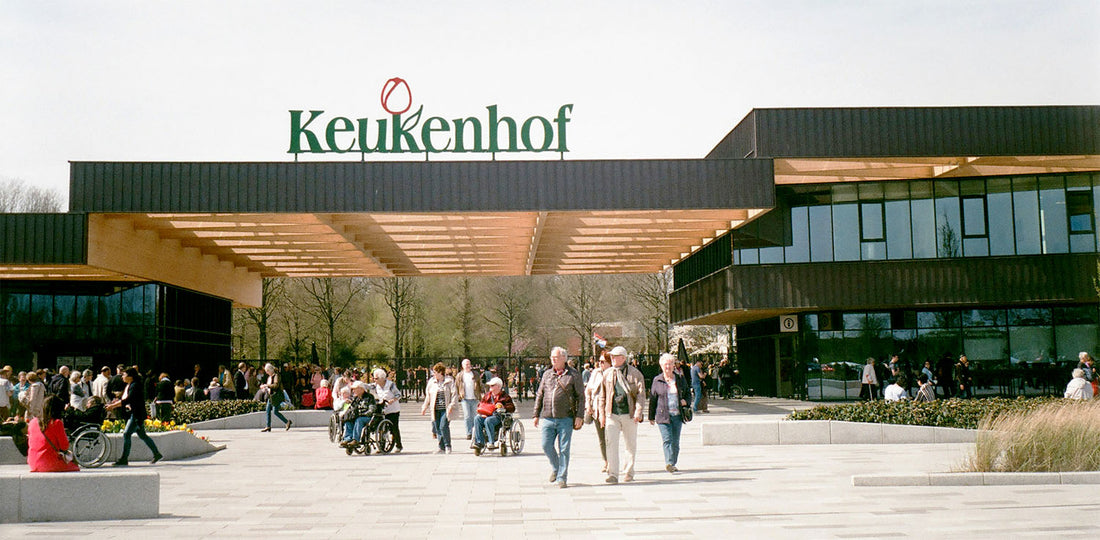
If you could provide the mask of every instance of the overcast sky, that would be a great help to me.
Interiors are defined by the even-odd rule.
[[[68,192],[68,160],[289,161],[289,109],[324,109],[327,116],[380,117],[379,92],[387,78],[404,77],[426,115],[484,117],[486,105],[498,104],[502,115],[552,117],[561,104],[573,103],[566,159],[702,157],[753,107],[1100,104],[1100,1],[827,1],[419,2],[276,2],[125,2],[2,0],[0,10],[0,175]]]

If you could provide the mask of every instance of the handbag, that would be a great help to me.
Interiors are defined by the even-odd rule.
[[[495,413],[496,409],[496,405],[492,403],[483,402],[479,402],[477,409],[477,413],[482,416],[490,416]]]
[[[681,417],[684,422],[691,422],[693,418],[693,411],[691,407],[681,407]]]
[[[66,464],[71,463],[76,459],[70,450],[63,451],[59,450],[55,444],[47,437],[43,437],[50,446],[58,455],[61,460]]]

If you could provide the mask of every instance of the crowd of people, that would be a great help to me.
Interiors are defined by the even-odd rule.
[[[945,355],[933,366],[931,361],[925,361],[919,372],[914,375],[910,365],[898,355],[893,355],[888,364],[878,363],[874,357],[867,358],[860,377],[861,386],[860,400],[881,399],[891,402],[911,399],[918,402],[932,401],[947,398],[973,398],[974,379],[970,362],[965,354],[959,356],[955,363],[950,355]],[[1078,364],[1072,371],[1072,377],[1064,393],[1064,398],[1079,399],[1090,399],[1100,396],[1100,374],[1097,370],[1093,357],[1087,352],[1079,352]]]

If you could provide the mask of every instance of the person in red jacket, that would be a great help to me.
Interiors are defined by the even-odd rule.
[[[319,386],[316,390],[316,399],[314,407],[316,409],[333,409],[333,400],[329,385],[328,380],[322,379],[319,384]]]
[[[78,463],[65,461],[58,453],[68,451],[69,443],[61,418],[64,406],[58,397],[50,395],[45,399],[42,418],[34,417],[28,425],[28,445],[27,460],[31,472],[66,472],[79,471]]]
[[[482,450],[486,447],[486,434],[488,438],[488,448],[492,450],[498,448],[496,439],[498,431],[502,423],[501,412],[511,413],[515,411],[515,406],[509,395],[503,391],[503,381],[498,377],[494,377],[489,382],[489,392],[485,393],[479,403],[474,431],[474,443],[472,447],[476,456],[480,455]],[[488,413],[482,412],[487,409],[493,411]]]

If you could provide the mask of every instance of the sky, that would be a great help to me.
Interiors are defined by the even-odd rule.
[[[573,104],[565,159],[701,158],[753,108],[794,107],[1098,104],[1100,95],[1100,1],[886,1],[496,1],[402,2],[170,1],[156,2],[4,0],[0,9],[0,176],[68,193],[68,161],[289,161],[290,110],[326,110],[325,116],[380,117],[382,84],[393,76],[406,80],[424,115],[485,117],[489,104],[520,120],[536,115],[552,118],[562,104]],[[502,159],[560,159],[557,153],[501,155]],[[421,160],[423,155],[374,156],[370,159]],[[455,159],[451,153],[431,157],[432,161]],[[324,159],[360,159],[327,153]],[[490,160],[486,153],[461,158]]]

